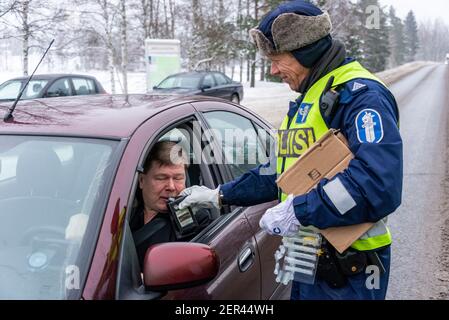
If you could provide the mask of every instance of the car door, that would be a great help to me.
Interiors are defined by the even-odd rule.
[[[243,109],[225,103],[213,102],[198,102],[193,105],[202,113],[209,128],[213,128],[214,132],[224,137],[226,136],[235,138],[243,135],[248,142],[243,145],[243,163],[238,163],[234,146],[234,142],[216,136],[216,140],[224,150],[224,152],[227,164],[223,168],[227,177],[226,180],[231,181],[261,164],[268,162],[268,151],[265,146],[271,138],[269,134],[269,126],[252,114]],[[275,263],[274,254],[281,242],[281,238],[270,236],[259,228],[259,221],[267,209],[277,204],[276,201],[249,207],[231,207],[232,211],[238,210],[243,212],[247,218],[250,224],[252,233],[257,245],[257,253],[260,260],[262,285],[261,290],[261,298],[265,300],[272,298],[280,298],[288,288],[279,285],[275,280],[274,272]],[[266,134],[257,134],[257,129],[262,129]],[[233,130],[236,130],[235,134],[231,134]],[[274,146],[273,142],[269,143]],[[232,155],[233,159],[229,159]]]
[[[76,96],[77,95],[86,95],[97,94],[98,92],[93,79],[86,78],[76,76],[78,77],[72,77],[71,79]]]
[[[240,300],[252,300],[261,298],[260,275],[260,264],[257,255],[256,243],[252,233],[252,229],[248,220],[242,210],[234,210],[233,212],[214,215],[215,219],[212,223],[191,241],[207,244],[214,249],[220,261],[220,267],[217,277],[206,284],[182,290],[170,291],[162,296],[157,293],[148,292],[136,298],[188,299],[221,300],[231,299]],[[189,107],[193,110],[192,105],[183,105],[164,111],[150,119],[147,123],[138,130],[137,135],[141,137],[148,131],[148,138],[144,148],[140,149],[140,158],[138,166],[142,164],[152,145],[161,139],[173,138],[177,133],[186,130],[186,124],[192,127],[191,143],[195,141],[201,143],[204,126],[203,122],[194,116]],[[118,285],[116,297],[120,299],[136,299],[135,292],[139,290],[139,276],[136,272],[135,251],[128,226],[124,233],[118,279]],[[207,152],[203,152],[210,142],[206,138],[202,144],[203,148],[195,156],[200,162],[199,166],[201,177],[190,184],[200,183],[214,189],[224,181],[219,169],[209,161]],[[132,207],[134,193],[137,187],[137,179],[130,192],[129,207]],[[128,147],[133,152],[138,151],[133,144],[133,138]]]
[[[201,82],[200,87],[201,90],[200,95],[218,97],[218,94],[215,80],[212,74],[206,74],[203,78]]]
[[[230,101],[233,93],[233,88],[223,74],[216,72],[218,73],[214,73],[215,80],[217,84],[217,89],[218,95],[219,97]]]
[[[72,96],[73,94],[72,87],[70,82],[70,78],[66,77],[55,80],[51,85],[50,84],[44,96],[45,97],[53,97]]]

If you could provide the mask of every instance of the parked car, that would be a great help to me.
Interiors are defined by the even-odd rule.
[[[42,74],[40,75],[35,75],[28,85],[21,98],[23,100],[54,97],[82,95],[103,94],[106,92],[100,83],[95,77],[83,75],[71,74]],[[16,99],[29,77],[19,77],[6,81],[0,85],[0,101],[12,101]]]
[[[203,71],[201,72],[188,72],[171,75],[166,78],[158,85],[153,88],[154,91],[189,95],[199,95],[216,97],[228,100],[238,104],[243,100],[244,93],[242,84],[232,80],[224,74],[220,72],[215,72]]]
[[[138,171],[143,165],[147,154],[156,142],[169,138],[187,145],[191,160],[206,158],[208,154],[233,156],[242,149],[226,142],[219,134],[229,129],[236,129],[255,138],[242,147],[246,155],[260,154],[254,162],[248,160],[239,165],[226,160],[219,164],[209,161],[191,161],[187,174],[187,186],[204,185],[212,188],[231,180],[268,159],[268,144],[272,143],[272,135],[256,135],[256,131],[267,132],[272,128],[268,123],[248,109],[216,98],[143,95],[118,96],[108,95],[54,98],[19,102],[12,122],[0,121],[0,299],[263,299],[281,299],[289,288],[276,283],[273,272],[275,265],[274,254],[280,243],[280,237],[272,237],[260,229],[259,220],[267,209],[277,204],[277,201],[252,207],[225,206],[220,210],[212,210],[213,221],[190,241],[157,245],[150,248],[143,270],[140,269],[134,242],[129,225],[130,217],[136,213],[135,205],[138,186]],[[214,135],[202,140],[198,134],[214,127]],[[76,237],[68,231],[75,227],[85,231]],[[199,152],[190,146],[199,142],[202,151],[209,149],[208,153]],[[0,104],[0,118],[7,112],[7,106]],[[72,224],[84,216],[86,225]]]

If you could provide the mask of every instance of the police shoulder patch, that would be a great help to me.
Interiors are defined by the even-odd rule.
[[[362,83],[356,82],[353,83],[352,92],[356,92],[366,87],[367,87],[367,85]]]
[[[382,120],[381,116],[376,110],[370,109],[365,109],[358,114],[356,118],[357,137],[360,143],[379,143],[383,140],[384,134]]]

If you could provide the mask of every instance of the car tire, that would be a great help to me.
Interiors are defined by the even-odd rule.
[[[231,96],[231,100],[230,101],[236,104],[240,104],[240,100],[238,94],[234,94]]]

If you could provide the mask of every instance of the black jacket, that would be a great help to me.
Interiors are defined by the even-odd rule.
[[[132,218],[130,222],[130,226],[136,246],[137,253],[142,271],[146,252],[149,247],[156,244],[177,241],[174,229],[168,213],[158,213],[151,221],[144,225],[144,211],[142,207]],[[202,209],[195,214],[199,224],[196,234],[197,234],[208,225],[212,221],[211,216],[208,210]],[[192,237],[178,241],[189,241]]]

